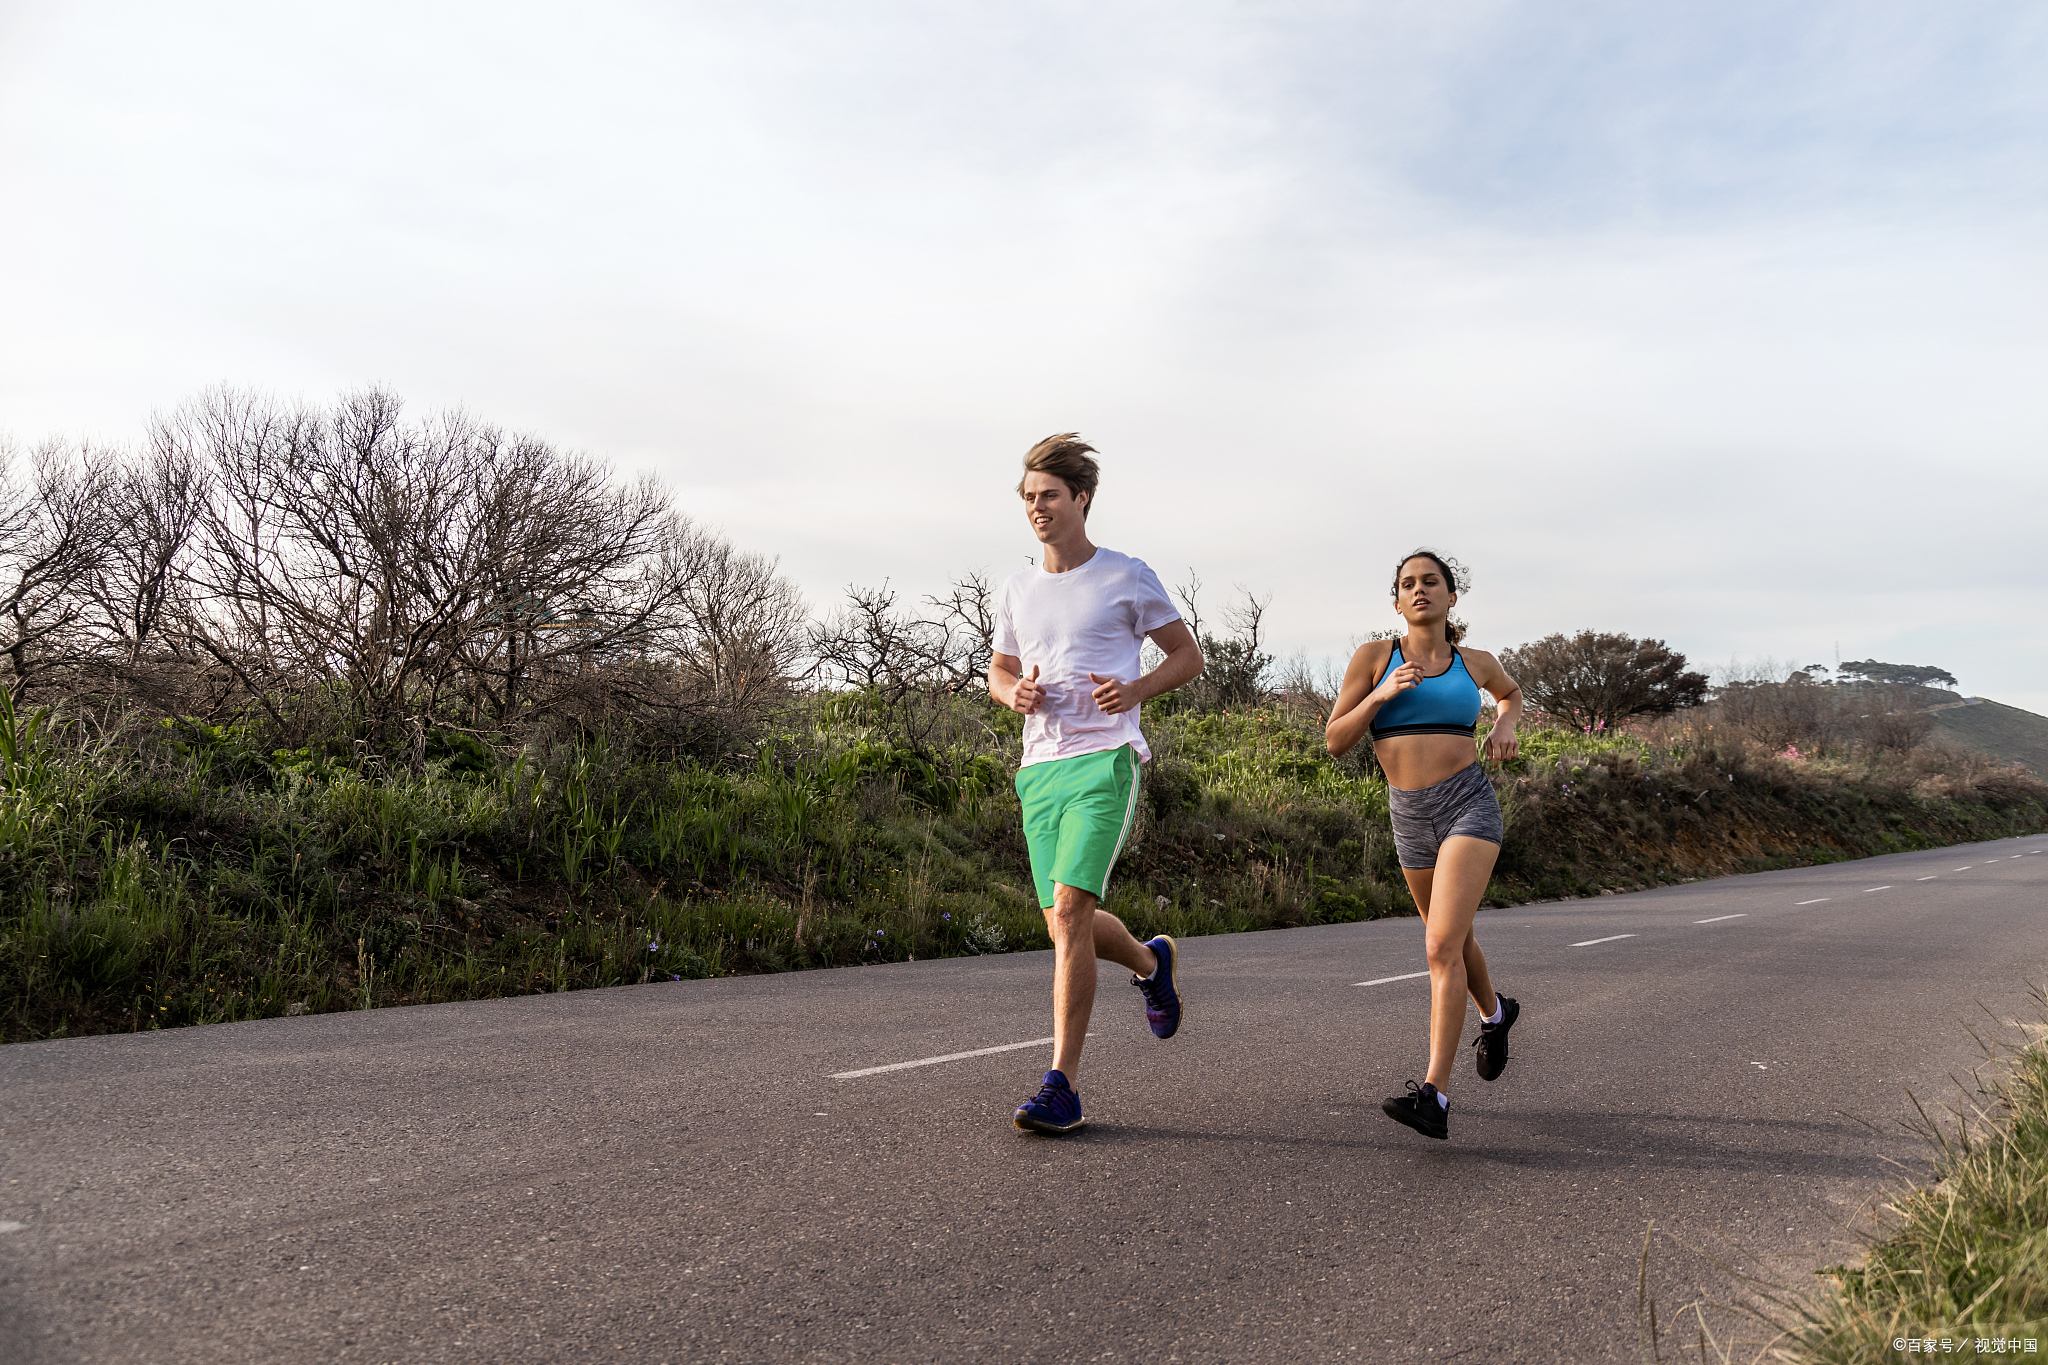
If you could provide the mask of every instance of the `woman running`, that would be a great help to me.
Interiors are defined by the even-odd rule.
[[[1468,992],[1482,1015],[1477,1043],[1477,1073],[1488,1082],[1500,1075],[1508,1059],[1507,1036],[1520,1011],[1516,1000],[1495,994],[1472,924],[1505,835],[1500,806],[1472,745],[1484,690],[1495,698],[1499,712],[1486,743],[1487,758],[1499,764],[1514,759],[1519,749],[1515,728],[1522,708],[1521,689],[1490,654],[1456,647],[1461,632],[1448,621],[1460,587],[1451,563],[1424,548],[1406,557],[1396,569],[1392,598],[1408,629],[1400,640],[1371,640],[1354,653],[1325,732],[1329,753],[1342,756],[1369,733],[1388,781],[1392,825],[1399,860],[1425,927],[1432,1000],[1429,1068],[1424,1082],[1382,1104],[1387,1115],[1429,1137],[1447,1138],[1448,1080],[1461,1038]]]

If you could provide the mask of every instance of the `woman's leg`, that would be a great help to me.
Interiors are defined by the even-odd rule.
[[[1467,993],[1489,1014],[1496,1002],[1483,958],[1473,937],[1472,924],[1500,849],[1496,843],[1467,836],[1453,836],[1442,843],[1435,869],[1406,873],[1426,923],[1426,949],[1432,988],[1430,1067],[1425,1080],[1444,1094],[1461,1039]]]
[[[1475,933],[1468,931],[1464,959],[1468,993],[1480,1010],[1482,1017],[1490,1017],[1498,1006],[1498,999],[1491,984],[1489,970]],[[1403,869],[1420,914],[1427,924],[1435,869]]]

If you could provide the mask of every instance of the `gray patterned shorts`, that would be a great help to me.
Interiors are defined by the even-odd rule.
[[[1464,835],[1501,845],[1505,834],[1500,805],[1482,766],[1476,762],[1448,778],[1425,788],[1411,790],[1389,787],[1391,820],[1399,862],[1404,869],[1422,870],[1435,868],[1439,847],[1449,837]]]

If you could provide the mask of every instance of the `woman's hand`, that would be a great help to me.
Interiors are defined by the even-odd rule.
[[[1519,754],[1519,742],[1513,720],[1504,720],[1495,723],[1488,735],[1485,747],[1487,759],[1497,765],[1503,765],[1514,760]]]
[[[1389,672],[1379,685],[1366,699],[1382,707],[1402,692],[1417,687],[1424,676],[1422,664],[1408,661]]]

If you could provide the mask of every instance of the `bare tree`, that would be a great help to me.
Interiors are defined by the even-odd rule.
[[[819,624],[813,635],[813,648],[822,669],[845,686],[873,690],[894,696],[916,687],[923,677],[927,652],[922,639],[926,624],[898,610],[896,594],[886,581],[878,588],[848,585],[845,604],[837,615]]]
[[[863,692],[898,742],[927,751],[951,715],[950,698],[962,695],[972,702],[983,696],[995,630],[995,590],[986,575],[976,572],[952,581],[947,594],[925,598],[930,615],[916,615],[899,608],[895,592],[885,583],[879,588],[849,587],[844,608],[813,631],[813,649],[821,672],[838,685]]]
[[[1900,753],[1909,752],[1926,741],[1932,732],[1935,718],[1924,704],[1923,697],[1913,694],[1926,684],[1917,681],[1904,685],[1878,687],[1865,693],[1862,700],[1870,709],[1859,714],[1858,734],[1863,743],[1876,749]],[[1845,699],[1845,704],[1855,704],[1852,700]]]
[[[936,614],[927,621],[931,625],[929,663],[946,681],[947,689],[958,694],[986,687],[996,627],[996,589],[984,572],[973,571],[951,581],[947,594],[924,599]]]
[[[454,634],[450,673],[458,656],[465,666],[473,711],[507,731],[553,712],[571,693],[588,690],[590,676],[612,661],[643,658],[680,603],[690,580],[675,552],[690,534],[660,489],[648,479],[620,486],[602,466],[528,438],[507,442],[490,430],[476,471],[475,543],[479,558]]]
[[[142,459],[113,473],[106,489],[111,533],[105,537],[102,554],[85,586],[96,610],[96,622],[125,664],[137,664],[147,650],[161,642],[167,624],[177,616],[189,567],[189,550],[208,492],[204,471],[188,450],[170,445],[155,445]]]
[[[1199,600],[1203,585],[1194,568],[1190,565],[1186,581],[1174,588],[1174,594],[1181,604],[1183,615],[1198,643],[1204,638],[1201,626]]]
[[[0,447],[0,658],[11,700],[21,701],[32,688],[79,666],[91,653],[92,641],[86,626],[86,585],[101,563],[108,534],[107,495],[113,471],[108,456],[93,451],[73,452],[51,442],[40,447],[24,463],[9,449]]]
[[[1241,599],[1223,609],[1222,618],[1228,633],[1219,637],[1202,630],[1199,598],[1204,584],[1190,567],[1186,581],[1174,589],[1185,619],[1201,648],[1205,664],[1203,675],[1178,693],[1183,704],[1209,708],[1255,706],[1265,699],[1267,681],[1274,657],[1262,651],[1263,620],[1272,598],[1261,599],[1240,584],[1236,585]]]
[[[1240,600],[1225,610],[1223,618],[1232,631],[1228,637],[1204,642],[1205,675],[1220,705],[1240,707],[1257,705],[1264,698],[1265,682],[1273,661],[1271,655],[1261,652],[1262,622],[1272,597],[1262,600],[1239,584]]]
[[[620,481],[598,462],[452,414],[407,424],[395,396],[374,389],[346,396],[329,412],[282,408],[249,395],[217,390],[160,424],[155,447],[211,468],[199,519],[183,636],[239,679],[247,695],[279,716],[275,695],[336,684],[372,743],[387,744],[409,730],[417,753],[425,727],[449,723],[511,735],[555,714],[610,714],[617,706],[751,703],[765,688],[782,685],[800,647],[799,600],[768,564],[691,528],[652,480]]]
[[[0,673],[15,698],[32,687],[110,693],[178,714],[261,706],[280,727],[334,723],[385,750],[409,738],[416,763],[435,725],[512,737],[559,716],[581,723],[650,720],[722,743],[788,694],[809,644],[803,600],[773,564],[692,525],[652,479],[621,479],[602,463],[452,412],[409,421],[394,394],[370,388],[319,409],[218,388],[153,422],[148,448],[137,458],[48,446],[25,460],[0,449]],[[955,602],[968,619],[978,599],[969,591]],[[946,655],[956,673],[972,650]]]
[[[800,672],[807,641],[808,614],[801,596],[767,557],[740,551],[678,519],[662,561],[662,571],[675,599],[669,626],[662,634],[666,655],[675,659],[681,690],[674,708],[701,747],[723,751],[789,694],[791,679]]]

